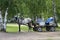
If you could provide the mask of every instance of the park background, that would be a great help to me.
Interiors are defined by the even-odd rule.
[[[1,14],[0,12],[1,17],[0,18],[2,18],[2,21],[5,25],[5,27],[7,22],[7,26],[6,29],[9,33],[10,30],[12,30],[12,32],[14,28],[16,29],[14,31],[16,30],[17,32],[18,30],[18,24],[14,23],[13,24],[14,20],[13,20],[15,16],[19,17],[23,17],[21,16],[26,17],[34,18],[35,20],[36,16],[39,17],[41,16],[43,20],[45,20],[49,17],[54,16],[56,21],[57,21],[58,26],[60,23],[60,0],[0,0],[0,8]],[[13,27],[12,26],[13,25],[16,25],[17,27],[15,28],[15,26]],[[12,22],[10,23],[9,22],[10,20]],[[9,26],[10,24],[11,24],[11,26]],[[22,28],[23,29],[24,29],[24,27]],[[25,28],[26,29],[27,29],[29,28]],[[8,8],[8,9],[7,10],[7,8]],[[5,22],[6,22],[6,23],[5,24]],[[10,28],[11,28],[11,29],[10,29]]]

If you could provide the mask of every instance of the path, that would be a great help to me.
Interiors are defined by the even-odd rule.
[[[0,32],[0,40],[60,40],[60,32],[26,32],[14,33],[8,33]]]

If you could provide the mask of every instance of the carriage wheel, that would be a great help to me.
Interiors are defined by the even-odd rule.
[[[46,26],[46,31],[49,31],[50,30],[50,26]]]
[[[42,28],[40,26],[37,31],[40,32],[42,32]]]
[[[50,31],[54,32],[55,31],[55,27],[51,27],[50,30]]]

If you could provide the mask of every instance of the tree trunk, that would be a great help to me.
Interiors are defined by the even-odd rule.
[[[55,0],[52,0],[52,4],[53,12],[54,20],[56,24],[57,28],[58,27],[57,20],[56,9],[56,7]]]
[[[3,27],[3,21],[2,16],[2,12],[0,10],[0,31]]]
[[[4,31],[6,31],[6,28],[7,18],[8,12],[7,14],[8,8],[5,13],[4,22]]]

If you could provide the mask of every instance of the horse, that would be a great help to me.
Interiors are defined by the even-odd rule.
[[[19,25],[19,32],[20,30],[20,26],[23,25],[27,25],[29,29],[27,30],[30,31],[31,30],[33,23],[31,18],[15,18],[16,21]]]

